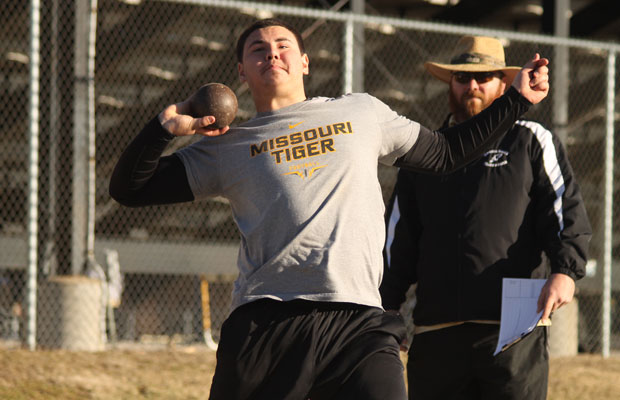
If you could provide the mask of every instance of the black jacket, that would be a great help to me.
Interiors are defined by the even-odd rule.
[[[468,320],[500,320],[502,278],[546,278],[550,272],[567,274],[576,280],[584,275],[591,229],[580,193],[563,146],[557,137],[538,123],[519,120],[486,154],[464,168],[446,176],[427,175],[401,170],[386,215],[388,234],[385,251],[385,275],[380,289],[385,309],[399,309],[410,285],[417,282],[416,303],[413,314],[416,326]],[[549,265],[541,263],[543,252],[548,256]]]

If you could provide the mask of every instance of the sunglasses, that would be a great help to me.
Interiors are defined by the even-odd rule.
[[[495,71],[493,72],[454,72],[452,75],[457,82],[463,84],[470,83],[473,78],[478,84],[486,83],[490,81],[494,78],[497,77],[501,79],[505,74]]]

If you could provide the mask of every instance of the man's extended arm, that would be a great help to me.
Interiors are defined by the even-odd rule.
[[[496,100],[489,107],[470,119],[460,124],[433,132],[421,126],[417,141],[407,153],[396,161],[395,166],[420,172],[435,173],[448,173],[456,170],[476,159],[486,151],[488,146],[495,141],[510,128],[519,117],[529,109],[532,104],[511,87],[505,94]]]

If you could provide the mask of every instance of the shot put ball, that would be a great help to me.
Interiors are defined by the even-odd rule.
[[[190,99],[190,115],[196,118],[207,116],[214,116],[216,121],[212,124],[206,128],[220,129],[231,124],[236,115],[238,107],[237,99],[233,91],[225,85],[220,83],[209,83],[199,88],[199,89]]]

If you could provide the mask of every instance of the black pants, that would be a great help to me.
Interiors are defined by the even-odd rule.
[[[298,300],[283,302],[271,300],[259,300],[240,307],[233,312],[223,325],[217,353],[217,363],[210,394],[210,400],[235,400],[239,399],[266,400],[322,400],[327,399],[350,400],[406,400],[406,393],[402,365],[399,355],[399,342],[406,332],[401,318],[384,313],[381,309],[345,303],[329,303]]]
[[[548,361],[547,332],[545,327],[538,327],[521,340],[497,355],[493,356],[499,333],[499,325],[492,325],[468,323],[461,325],[415,335],[409,353],[407,367],[409,399],[422,400],[434,399],[449,400],[463,400],[467,399],[486,400],[542,400],[546,398],[548,379]]]

